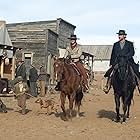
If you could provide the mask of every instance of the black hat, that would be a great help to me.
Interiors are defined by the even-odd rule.
[[[119,30],[119,33],[116,34],[123,35],[127,35],[125,32],[125,30]]]
[[[21,59],[18,59],[17,62],[25,62]]]
[[[23,80],[22,76],[18,76],[18,78],[17,76],[18,82],[23,81]]]
[[[79,37],[78,39],[76,35],[72,35],[67,39],[75,40],[79,39]]]

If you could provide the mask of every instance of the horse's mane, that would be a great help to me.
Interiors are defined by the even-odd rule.
[[[76,72],[73,67],[72,64],[65,62],[64,63],[64,68],[68,73],[69,78],[70,76],[74,76],[72,75],[77,73]]]
[[[63,58],[59,58],[59,61],[62,62],[65,69],[65,71],[66,69],[69,74],[72,72],[76,72],[75,71],[73,67],[71,63],[70,65],[70,61],[67,59]]]

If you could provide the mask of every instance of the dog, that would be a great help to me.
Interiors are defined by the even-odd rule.
[[[46,114],[50,115],[52,112],[53,111],[56,113],[58,113],[58,109],[56,108],[60,105],[56,105],[55,101],[52,100],[54,99],[44,99],[38,98],[35,102],[35,103],[39,103],[40,105],[41,110],[43,108],[47,108],[47,113]],[[51,111],[51,112],[50,113],[50,111]]]

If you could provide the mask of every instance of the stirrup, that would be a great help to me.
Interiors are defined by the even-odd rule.
[[[109,90],[108,86],[105,86],[103,89],[103,90],[107,95],[109,91]]]
[[[86,92],[88,89],[86,85],[82,85],[82,88],[83,92]]]

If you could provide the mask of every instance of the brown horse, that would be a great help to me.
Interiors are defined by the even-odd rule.
[[[63,58],[59,58],[55,60],[54,65],[54,76],[56,81],[59,82],[60,82],[60,87],[61,95],[60,93],[61,107],[63,112],[65,117],[66,117],[65,103],[66,97],[67,96],[69,100],[69,107],[70,113],[69,111],[69,116],[72,117],[73,104],[75,101],[76,112],[76,116],[79,117],[81,101],[83,97],[81,77],[81,75],[77,73],[77,72],[69,62],[68,64],[68,60]]]

